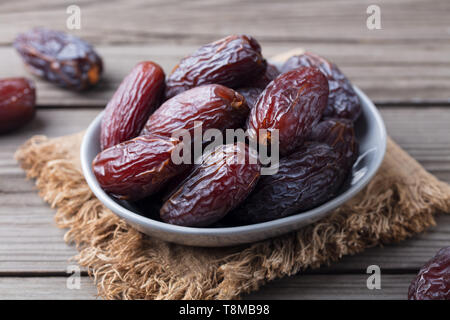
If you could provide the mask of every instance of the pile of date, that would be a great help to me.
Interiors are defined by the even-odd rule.
[[[159,65],[149,61],[139,63],[122,82],[106,107],[101,126],[100,144],[102,150],[92,162],[93,171],[101,187],[109,194],[121,200],[131,201],[145,207],[145,203],[157,204],[158,219],[171,224],[193,227],[242,225],[269,221],[317,207],[335,196],[348,178],[358,153],[353,124],[361,112],[360,102],[349,81],[334,64],[315,54],[307,53],[291,57],[279,70],[263,58],[260,45],[253,37],[242,35],[232,35],[201,47],[179,62],[167,77]],[[222,132],[232,129],[243,129],[247,134],[245,141],[223,141],[212,148],[204,148],[200,158],[181,163],[173,161],[174,152],[179,152],[181,145],[190,149],[195,141],[194,133],[199,123],[203,132],[213,129]],[[272,174],[261,174],[263,166],[258,155],[258,146],[270,146],[277,143],[278,162]],[[182,139],[176,133],[183,131],[189,133],[190,139]]]
[[[349,81],[336,65],[315,54],[307,52],[289,58],[279,70],[262,56],[260,45],[253,37],[244,35],[232,35],[201,47],[179,62],[167,77],[159,65],[151,60],[138,63],[124,79],[106,106],[101,125],[100,144],[101,151],[92,162],[93,171],[101,187],[114,198],[139,205],[141,213],[171,224],[193,227],[246,225],[273,220],[314,208],[335,197],[350,175],[351,169],[358,155],[358,147],[353,127],[361,112],[360,102]],[[23,60],[28,71],[63,88],[79,91],[94,90],[101,77],[103,66],[102,60],[90,44],[72,35],[44,28],[35,28],[16,37],[13,45]],[[33,80],[24,78],[0,79],[0,133],[10,132],[29,122],[35,114],[36,92]],[[240,130],[246,134],[244,139],[218,139],[215,135],[205,139],[211,131],[227,134],[231,130]],[[268,164],[263,159],[262,147],[270,147],[273,171],[265,175]],[[184,162],[173,161],[181,148]]]

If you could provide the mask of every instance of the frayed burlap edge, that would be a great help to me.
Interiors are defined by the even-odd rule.
[[[198,248],[176,245],[143,235],[115,216],[95,198],[84,179],[79,166],[79,148],[83,133],[54,139],[35,135],[16,152],[16,157],[30,178],[34,178],[41,197],[57,210],[55,220],[59,227],[68,229],[64,240],[75,244],[80,252],[75,258],[81,266],[86,266],[96,282],[100,296],[107,299],[234,299],[245,293],[256,290],[268,281],[297,273],[308,268],[317,268],[347,255],[361,252],[366,248],[401,240],[423,231],[436,223],[432,215],[438,212],[450,212],[450,187],[430,174],[393,142],[389,140],[385,159],[377,175],[359,195],[326,218],[297,232],[280,237],[248,245],[230,248]]]

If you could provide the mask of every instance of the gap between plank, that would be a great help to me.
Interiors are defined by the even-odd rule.
[[[69,277],[73,275],[63,271],[59,272],[51,271],[30,271],[18,272],[12,271],[8,271],[6,272],[0,272],[0,278],[15,277],[24,277],[22,278],[31,277]],[[81,271],[79,276],[85,277],[89,277],[88,272],[86,271]]]

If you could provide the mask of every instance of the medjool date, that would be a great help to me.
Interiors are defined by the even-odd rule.
[[[63,87],[76,90],[83,90],[91,87],[98,83],[103,69],[102,61],[98,54],[94,51],[93,47],[86,42],[74,36],[59,31],[55,31],[43,28],[36,28],[28,32],[19,35],[14,42],[14,46],[21,56],[30,72]]]
[[[194,88],[184,92],[168,100],[157,109],[149,118],[141,134],[146,134],[150,133],[165,136],[170,136],[175,132],[182,129],[188,130],[193,138],[194,122],[201,122],[203,130],[215,128],[221,130],[229,128],[238,128],[244,123],[249,111],[248,107],[243,96],[233,90],[218,84],[212,84]]]
[[[23,125],[33,118],[35,111],[35,104],[36,100],[35,87],[32,81],[24,78],[9,78],[0,80],[0,133],[11,131]]]
[[[273,175],[263,175],[254,190],[244,203],[230,214],[230,219],[243,224],[250,224],[273,220],[314,208],[334,197],[345,179],[348,172],[344,167],[345,158],[342,154],[326,144],[313,142],[306,144],[297,151],[286,157],[280,159],[278,172]]]
[[[258,155],[243,143],[221,145],[205,155],[202,162],[168,199],[161,208],[160,215],[163,221],[173,224],[185,226],[207,226],[221,219],[231,210],[241,203],[253,189],[257,182],[260,175],[260,166],[257,160]]]
[[[124,79],[105,108],[105,112],[103,116],[101,128],[101,148],[105,149],[135,137],[139,134],[146,122],[149,116],[158,106],[161,101],[164,92],[165,80],[165,76],[163,70],[158,64],[149,61],[137,64],[130,73]]]
[[[270,144],[271,140],[271,132],[274,130],[279,130],[279,150],[282,155],[288,154],[300,146],[309,135],[312,129],[319,121],[322,117],[327,102],[328,92],[328,83],[326,78],[317,68],[300,68],[288,72],[281,75],[271,82],[261,94],[254,108],[251,109],[250,115],[248,121],[248,127],[249,137],[256,140],[261,144]],[[260,129],[266,129],[268,134],[260,134]]]
[[[450,300],[450,247],[440,249],[437,254],[421,268],[416,278],[412,282],[409,288],[408,296],[409,300]]]
[[[259,76],[265,71],[266,63],[261,54],[261,47],[255,39],[249,36],[243,35],[233,35],[203,46],[189,56],[183,58],[168,77],[167,81],[166,98],[170,98],[182,92],[195,87],[206,84],[221,84],[232,88],[236,88]]]
[[[324,112],[324,117],[331,117],[346,118],[355,121],[359,116],[361,112],[361,108],[359,99],[350,82],[346,76],[339,69],[336,64],[330,62],[322,57],[309,52],[289,58],[282,67],[282,72],[286,72],[301,67],[316,67],[327,77],[329,86],[328,104]]]
[[[177,139],[152,135],[146,136],[141,136],[114,146],[103,151],[96,156],[92,164],[94,173],[100,185],[105,191],[110,193],[119,199],[128,200],[138,200],[150,195],[160,190],[171,178],[190,167],[182,164],[177,165],[172,162],[172,155],[177,151],[176,146],[181,142]]]
[[[308,140],[325,143],[342,153],[347,160],[344,168],[350,169],[357,159],[359,146],[356,140],[355,133],[352,121],[345,119],[336,119],[330,118],[322,121],[316,126],[314,127]]]

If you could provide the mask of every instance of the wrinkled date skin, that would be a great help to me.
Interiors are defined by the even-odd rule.
[[[149,61],[147,62],[142,62],[135,66],[131,72],[122,82],[107,105],[105,111],[102,121],[101,130],[101,144],[102,150],[138,136],[146,122],[150,114],[158,107],[164,93],[165,81],[165,76],[163,70],[158,64]]]
[[[260,175],[260,166],[257,162],[257,154],[249,151],[248,146],[242,143],[222,145],[211,152],[206,154],[202,163],[195,169],[184,183],[169,197],[160,210],[161,219],[168,223],[184,226],[200,227],[209,225],[221,219],[231,210],[241,203],[253,189],[257,182]],[[238,158],[242,156],[248,159],[244,162],[238,162]]]
[[[23,59],[28,69],[34,74],[44,78],[60,86],[75,90],[82,90],[87,89],[95,85],[99,82],[103,68],[102,61],[91,45],[80,39],[71,35],[62,32],[50,30],[43,28],[36,28],[28,32],[19,35],[14,42],[14,46]]]
[[[255,106],[251,111],[248,121],[248,127],[249,137],[256,140],[261,144],[271,144],[271,131],[275,129],[279,129],[279,147],[281,155],[287,155],[301,145],[309,135],[312,129],[319,121],[322,117],[323,112],[326,106],[328,94],[328,82],[325,76],[316,68],[300,68],[288,72],[281,75],[271,82],[261,94],[258,99]],[[266,129],[268,134],[259,134],[260,129]]]
[[[353,122],[347,119],[338,119],[330,118],[322,121],[314,127],[308,140],[312,141],[325,143],[342,153],[347,160],[344,168],[351,168],[357,159],[359,150],[359,146],[357,142],[353,125]]]
[[[185,165],[175,165],[172,161],[171,155],[175,152],[177,152],[176,147],[181,142],[177,139],[158,136],[154,135],[141,136],[109,148],[99,153],[93,161],[93,171],[101,187],[107,192],[122,200],[138,200],[150,195],[160,190],[169,179],[189,168]]]
[[[0,133],[8,132],[20,127],[32,119],[35,113],[35,106],[36,100],[35,87],[32,81],[24,78],[10,78],[0,80]]]
[[[434,257],[421,268],[416,278],[412,282],[409,288],[408,296],[409,300],[450,300],[450,247],[440,249],[435,257]]]
[[[273,220],[314,208],[333,198],[345,179],[347,173],[343,166],[345,159],[342,154],[326,144],[311,142],[304,145],[297,151],[286,157],[280,159],[279,170],[276,174],[262,176],[253,192],[240,207],[230,213],[230,220],[243,224],[250,224]]]
[[[325,117],[347,118],[355,122],[361,113],[361,107],[359,99],[350,82],[337,66],[337,65],[328,61],[322,57],[309,52],[289,58],[282,67],[282,72],[286,72],[301,67],[316,67],[328,78],[329,90],[328,104],[324,112]]]
[[[167,99],[189,89],[205,84],[221,84],[232,88],[236,88],[261,75],[266,70],[266,63],[261,54],[261,48],[257,41],[250,36],[242,35],[232,35],[212,43],[203,46],[191,55],[183,58],[168,77],[167,81],[166,96]]]
[[[198,121],[202,123],[202,129],[205,130],[214,128],[220,130],[231,128],[238,128],[244,123],[249,111],[248,107],[243,96],[233,90],[221,85],[214,84],[197,87],[184,92],[168,100],[159,107],[149,118],[141,134],[146,134],[151,133],[166,136],[171,136],[174,132],[183,129],[188,131],[193,138],[194,122]]]

